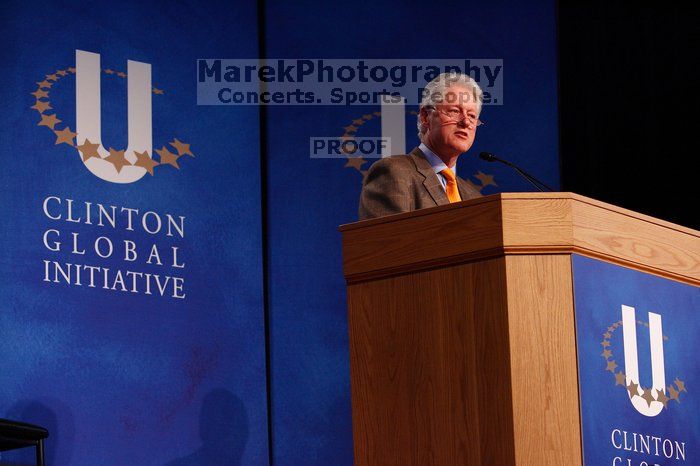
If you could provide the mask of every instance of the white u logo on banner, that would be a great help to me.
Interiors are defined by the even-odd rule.
[[[638,412],[646,416],[653,417],[659,414],[665,405],[661,402],[654,400],[649,403],[642,397],[644,393],[639,385],[639,376],[637,346],[635,308],[622,304],[622,313],[624,348],[626,382],[628,387],[632,384],[636,384],[637,396],[628,389],[628,395],[632,404]],[[651,356],[652,380],[652,396],[655,392],[657,399],[660,392],[665,392],[665,376],[662,323],[660,314],[649,312],[649,333]]]
[[[83,162],[90,171],[101,179],[116,183],[132,183],[142,178],[147,173],[143,167],[127,165],[117,171],[112,163],[103,160],[110,153],[102,146],[101,117],[100,54],[76,50],[76,128],[78,145],[83,144],[87,138],[92,144],[99,143],[98,152],[102,158],[91,157]],[[123,156],[132,164],[137,160],[134,151],[141,153],[146,151],[152,159],[152,115],[151,86],[151,64],[127,60],[128,145]]]

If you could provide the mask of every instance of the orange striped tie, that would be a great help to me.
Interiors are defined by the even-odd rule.
[[[452,203],[461,201],[461,198],[458,189],[455,175],[450,168],[446,168],[440,172],[443,175],[447,182],[446,185],[446,191],[448,199]]]

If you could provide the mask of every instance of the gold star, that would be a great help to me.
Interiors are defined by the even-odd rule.
[[[100,144],[96,143],[91,143],[87,138],[82,145],[77,146],[77,148],[82,154],[82,160],[86,161],[90,158],[95,157],[99,159],[101,158],[99,154],[97,149],[99,148]]]
[[[48,115],[42,114],[41,115],[41,121],[36,125],[39,126],[46,126],[53,130],[56,124],[61,122],[63,120],[57,119],[57,118],[55,114]]]
[[[118,74],[116,75],[123,78],[127,76],[126,73],[120,71],[120,72],[115,73]]]
[[[52,87],[52,83],[51,83],[46,80],[45,80],[41,82],[37,82],[39,88],[50,88]]]
[[[141,153],[133,151],[137,158],[137,160],[134,164],[134,166],[138,166],[146,169],[148,173],[152,176],[154,175],[153,168],[160,164],[155,161],[149,156],[147,150]]]
[[[107,74],[114,74],[114,70],[110,69],[106,69],[103,71]]]
[[[676,400],[679,404],[680,402],[679,397],[679,393],[678,391],[674,389],[672,385],[671,384],[668,388],[667,386],[670,395],[670,399]]]
[[[76,70],[74,67],[70,67],[66,70],[69,72],[75,74]]]
[[[361,170],[362,165],[367,162],[361,157],[349,157],[346,164],[345,164],[344,168],[348,168],[350,167],[354,168],[358,170]]]
[[[372,114],[366,114],[361,117],[366,120],[371,120],[373,118]]]
[[[606,370],[610,371],[610,372],[614,373],[616,368],[617,368],[617,365],[615,361],[608,361],[607,364]]]
[[[617,322],[612,325],[613,329],[615,329],[622,325],[622,321],[618,321],[620,322]]]
[[[57,70],[56,73],[58,75],[63,76],[67,75],[67,72],[64,70]]]
[[[663,404],[664,408],[667,408],[667,404],[669,400],[669,399],[665,394],[663,390],[656,390],[657,392],[657,401],[661,402]]]
[[[608,349],[605,349],[603,353],[601,355],[606,359],[607,359],[612,356],[612,352]]]
[[[35,96],[36,99],[44,98],[48,98],[48,91],[47,91],[40,89],[36,89],[38,90],[30,94],[34,96]]]
[[[643,394],[641,397],[647,402],[648,406],[650,406],[652,401],[655,401],[652,394],[651,389],[643,389]]]
[[[353,125],[350,125],[343,128],[344,129],[346,133],[356,132],[358,128],[359,127],[357,127]]]
[[[53,130],[57,137],[55,144],[56,145],[63,143],[74,146],[73,140],[77,134],[71,131],[68,126],[63,129],[58,131]]]
[[[610,342],[607,340],[603,340],[601,343],[601,345],[605,348],[609,347],[610,346]]]
[[[124,166],[130,165],[130,163],[125,159],[124,154],[125,150],[118,151],[110,147],[109,150],[109,155],[103,160],[106,160],[113,164],[118,173],[119,173]]]
[[[163,95],[164,91],[160,89],[154,87],[153,89],[153,93],[159,95]]]
[[[160,164],[168,164],[178,169],[180,168],[177,162],[179,155],[174,154],[168,151],[168,150],[164,145],[160,150],[156,149],[156,153],[160,156]]]
[[[381,112],[376,111],[372,113],[374,114],[374,115],[378,117],[381,116]]]
[[[638,385],[631,380],[629,384],[626,387],[629,393],[631,399],[634,395],[638,395]]]
[[[49,102],[47,101],[41,101],[37,100],[34,106],[30,107],[31,108],[36,110],[40,113],[42,113],[47,110],[52,108]]]
[[[46,80],[50,81],[54,81],[54,82],[58,80],[58,78],[56,74],[49,74],[51,75],[46,75]]]
[[[175,141],[168,143],[172,146],[177,150],[179,156],[186,155],[184,154],[194,157],[194,155],[190,150],[190,144],[187,144],[180,141],[176,138],[173,140]]]
[[[614,327],[612,326],[608,327],[607,330],[608,332],[612,332],[614,329]]]
[[[625,386],[625,375],[623,372],[619,372],[615,374],[616,382],[616,386],[618,385]]]
[[[607,332],[604,334],[603,335],[605,339],[609,339],[611,337],[611,333],[609,332]]]
[[[498,186],[493,180],[494,177],[491,175],[486,175],[480,171],[475,175],[474,176],[478,179],[479,179],[484,187],[490,185]]]
[[[363,125],[365,121],[362,119],[355,119],[357,120],[353,120],[353,124],[358,125]]]
[[[677,378],[676,378],[674,382],[678,388],[678,391],[681,392],[687,392],[685,388],[684,382]]]

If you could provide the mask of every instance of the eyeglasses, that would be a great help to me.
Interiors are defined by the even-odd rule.
[[[484,122],[474,115],[468,114],[464,114],[461,109],[455,108],[450,108],[446,110],[439,109],[434,106],[426,106],[426,108],[437,111],[446,117],[450,121],[456,122],[460,122],[464,120],[472,127],[477,127],[481,126],[486,123]]]

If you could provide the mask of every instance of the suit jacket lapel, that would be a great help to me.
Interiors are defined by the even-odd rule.
[[[432,167],[419,148],[415,148],[410,154],[416,166],[417,171],[424,177],[423,184],[430,196],[437,205],[444,205],[449,204],[449,200],[439,180]]]

